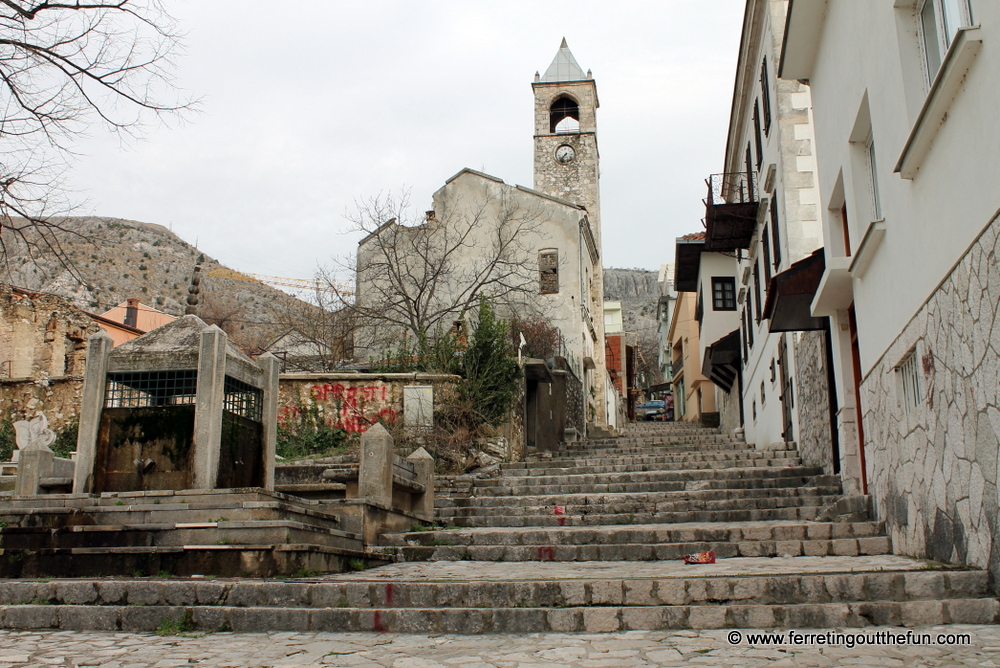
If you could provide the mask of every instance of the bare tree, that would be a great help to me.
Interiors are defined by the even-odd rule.
[[[317,372],[332,371],[351,359],[353,346],[354,308],[343,303],[348,296],[335,288],[325,288],[320,284],[314,295],[315,304],[299,303],[273,303],[273,318],[281,327],[280,334],[269,343],[269,350],[283,360],[284,370],[290,372]],[[327,270],[320,270],[319,275],[327,286],[339,285]]]
[[[64,190],[63,174],[73,156],[75,139],[97,124],[126,138],[140,134],[147,122],[190,106],[171,88],[172,57],[179,43],[174,20],[164,11],[160,0],[76,0],[56,1],[0,0],[0,177],[0,260],[6,267],[15,256],[35,258],[49,253],[73,271],[59,239],[65,234],[80,234],[62,218],[74,208],[70,198]]]
[[[449,330],[486,296],[506,315],[532,313],[532,296],[538,293],[538,276],[531,248],[542,238],[540,214],[527,200],[518,198],[508,186],[486,187],[481,194],[463,200],[458,196],[435,203],[436,209],[418,217],[410,213],[407,194],[378,196],[357,202],[357,212],[349,217],[357,231],[366,235],[359,245],[355,263],[358,292],[353,304],[353,319],[359,325],[354,338],[360,353],[378,354],[401,336],[410,338],[410,349],[422,355],[437,333]]]

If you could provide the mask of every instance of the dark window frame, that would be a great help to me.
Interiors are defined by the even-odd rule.
[[[771,228],[772,242],[773,264],[774,270],[778,272],[781,262],[781,255],[778,211],[777,207],[778,199],[776,189],[771,202]]]
[[[756,153],[756,157],[755,164],[758,172],[762,165],[763,143],[761,123],[760,112],[760,104],[759,99],[755,99],[753,115],[754,133],[754,138]]]
[[[762,59],[761,70],[761,76],[760,81],[762,94],[763,116],[763,130],[765,135],[769,137],[769,133],[772,123],[770,93],[767,61],[766,56]]]
[[[735,277],[716,277],[714,275],[711,279],[712,289],[712,305],[714,311],[737,311],[736,286],[736,281]]]

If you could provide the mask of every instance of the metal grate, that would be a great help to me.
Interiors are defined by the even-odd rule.
[[[197,370],[173,370],[168,371],[133,372],[123,373],[108,373],[106,381],[105,408],[138,408],[156,406],[182,405],[195,403],[197,376]]]
[[[907,413],[919,407],[920,401],[920,388],[916,350],[909,353],[896,369],[898,381],[901,392],[900,403]]]
[[[257,422],[262,422],[262,390],[226,375],[225,380],[225,387],[224,410]]]

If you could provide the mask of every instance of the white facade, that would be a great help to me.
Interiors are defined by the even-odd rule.
[[[1000,196],[996,188],[1000,139],[996,121],[1000,90],[995,84],[1000,52],[988,46],[1000,40],[1000,3],[984,0],[896,0],[892,3],[863,0],[793,0],[780,76],[807,81],[811,87],[827,267],[811,310],[832,317],[838,395],[850,409],[860,405],[866,485],[898,551],[990,568],[995,578],[1000,570],[997,481],[1000,428],[997,339],[1000,284],[996,253]],[[842,441],[858,437],[853,410],[839,419]]]
[[[505,294],[497,305],[504,315],[544,315],[562,335],[567,360],[579,379],[587,378],[597,352],[603,356],[603,347],[597,348],[596,326],[588,314],[601,312],[601,304],[592,302],[590,287],[596,274],[600,272],[600,260],[590,228],[587,213],[582,207],[520,186],[512,186],[495,177],[466,168],[454,176],[433,195],[433,216],[421,226],[409,228],[383,227],[379,234],[404,233],[417,236],[426,230],[456,228],[456,234],[468,235],[452,259],[452,265],[435,286],[438,308],[445,308],[459,291],[467,288],[471,276],[482,275],[486,264],[495,257],[495,241],[516,235],[516,244],[509,245],[505,261],[512,269],[503,284],[519,287],[517,291]],[[380,291],[381,271],[378,234],[372,234],[360,243],[358,254],[358,302],[367,308],[370,297],[396,287],[390,283]],[[452,312],[441,320],[447,325],[464,317],[464,313]],[[382,332],[382,338],[390,340],[402,331]],[[490,297],[493,288],[488,282],[481,292]],[[376,348],[367,352],[374,354],[383,348]],[[441,231],[442,238],[453,238]]]
[[[740,229],[731,245],[730,274],[737,276],[738,314],[711,312],[708,308],[711,285],[701,286],[706,295],[701,351],[739,327],[742,363],[738,386],[718,397],[724,425],[732,428],[739,419],[732,403],[742,403],[742,425],[747,442],[761,448],[779,442],[796,441],[808,462],[825,466],[831,473],[839,469],[839,458],[831,443],[829,398],[822,398],[826,388],[825,333],[821,331],[782,331],[763,312],[775,277],[823,246],[822,226],[817,211],[819,196],[815,171],[809,89],[802,83],[777,78],[787,4],[786,0],[747,0],[731,113],[723,175],[715,177],[723,195],[735,184],[754,193],[756,222]],[[705,248],[718,249],[718,231],[709,225]],[[702,264],[709,257],[726,257],[708,252],[702,254]],[[808,360],[799,369],[798,356]],[[742,210],[734,218],[752,214]],[[796,381],[805,374],[804,384]],[[814,410],[818,402],[824,410]]]

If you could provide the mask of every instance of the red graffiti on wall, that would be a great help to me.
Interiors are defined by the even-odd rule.
[[[343,429],[350,433],[361,433],[380,420],[390,423],[396,422],[397,413],[394,409],[385,405],[389,400],[388,386],[373,386],[359,387],[340,384],[315,384],[310,389],[310,396],[314,401],[327,405],[332,409],[324,419],[329,426]]]

